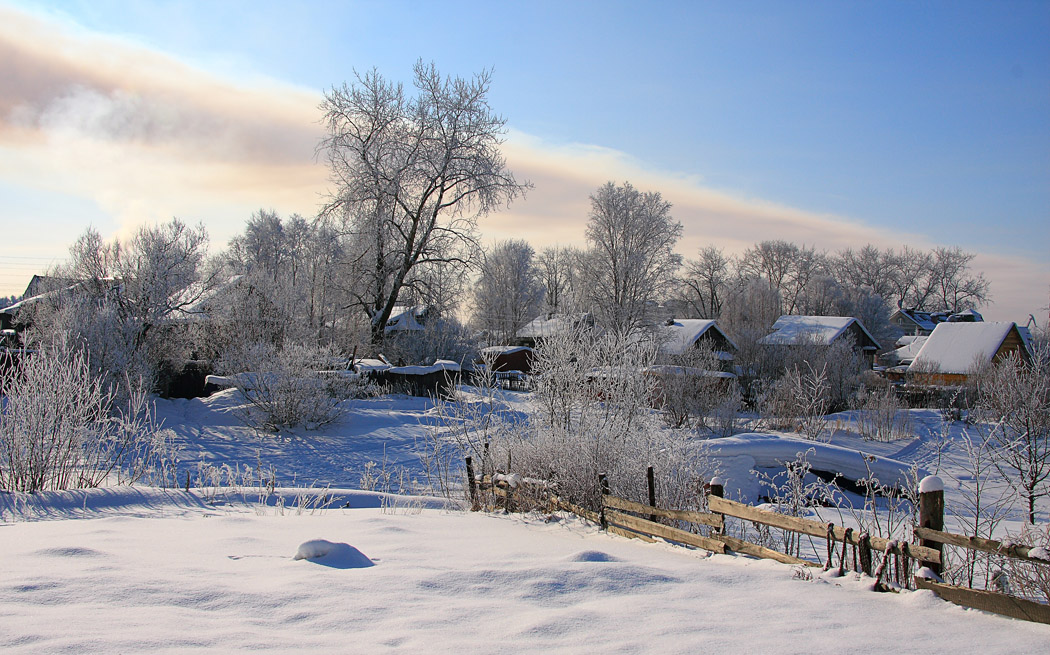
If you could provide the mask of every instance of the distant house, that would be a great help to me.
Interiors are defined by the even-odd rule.
[[[659,350],[662,355],[680,356],[699,348],[708,347],[722,360],[731,361],[739,349],[729,336],[722,331],[714,319],[675,319],[671,318],[658,328],[657,332],[660,343]]]
[[[907,366],[913,361],[924,343],[928,336],[904,335],[897,340],[895,349],[880,355],[879,359],[880,363],[886,366]]]
[[[425,305],[403,306],[397,305],[392,308],[391,314],[385,327],[385,332],[389,333],[394,332],[416,332],[423,331],[430,313],[429,306]]]
[[[958,323],[984,322],[981,314],[972,309],[957,313],[945,312],[928,312],[920,310],[899,308],[890,317],[890,322],[900,328],[905,335],[929,336],[938,324],[947,322]]]
[[[534,348],[545,339],[562,332],[593,328],[595,323],[591,313],[577,313],[575,314],[542,314],[531,321],[517,331],[515,341],[517,345]]]
[[[977,368],[998,362],[1009,356],[1017,356],[1027,360],[1031,357],[1016,324],[1004,322],[946,323],[938,324],[921,348],[908,368],[907,377],[909,383],[926,386],[961,386],[966,384],[970,376]]]
[[[759,340],[757,344],[769,347],[796,347],[818,345],[831,345],[841,339],[852,337],[854,350],[864,356],[869,368],[873,366],[875,353],[881,346],[859,320],[853,317],[783,315],[772,326],[773,332]]]
[[[532,348],[525,346],[492,346],[481,349],[481,359],[477,364],[487,364],[495,372],[508,372],[515,371],[525,374],[531,373],[534,354]]]

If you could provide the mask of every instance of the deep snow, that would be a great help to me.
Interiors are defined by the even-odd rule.
[[[995,617],[944,603],[927,591],[877,595],[852,577],[800,579],[792,567],[766,561],[718,555],[661,544],[647,544],[610,536],[573,517],[491,515],[421,509],[334,509],[311,515],[260,513],[250,506],[209,507],[194,493],[147,490],[93,519],[78,518],[105,492],[82,492],[83,507],[53,514],[50,519],[0,523],[0,641],[9,653],[230,652],[470,652],[482,649],[508,653],[645,652],[802,653],[958,651],[995,653],[1050,652],[1050,627]],[[302,544],[319,538],[362,554],[375,566],[326,565],[323,559],[293,559]]]
[[[281,488],[262,505],[256,488],[195,489],[191,492],[126,487],[23,495],[0,493],[0,644],[11,653],[160,652],[446,652],[484,649],[505,652],[613,652],[838,653],[846,649],[927,652],[932,649],[995,653],[1050,652],[1050,628],[957,608],[925,592],[875,594],[868,580],[807,575],[787,565],[614,537],[573,516],[488,515],[449,510],[442,499],[397,496],[353,490],[374,461],[420,474],[417,446],[435,418],[429,401],[399,395],[356,401],[344,421],[316,431],[295,430],[273,435],[245,428],[236,413],[238,396],[232,389],[206,399],[158,401],[158,413],[182,447],[182,470],[194,470],[197,464],[275,467],[279,485],[313,485],[321,490]],[[862,452],[874,455],[887,476],[914,464],[944,477],[949,505],[958,500],[966,473],[948,457],[968,426],[956,422],[944,430],[937,411],[909,411],[916,438],[892,442],[865,442],[853,429],[851,412],[830,417],[831,445],[756,434],[722,442],[727,486],[755,478],[747,465],[771,470],[813,445],[813,462],[844,468]],[[320,494],[327,494],[330,509],[297,511],[296,504]],[[527,396],[509,392],[502,401],[518,409]]]

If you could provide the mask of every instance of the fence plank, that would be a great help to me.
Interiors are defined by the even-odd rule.
[[[606,516],[610,522],[633,530],[684,544],[690,545],[721,554],[725,552],[725,544],[718,540],[705,537],[629,515],[614,511],[607,511]]]
[[[709,507],[712,511],[783,529],[789,530],[821,538],[827,538],[827,528],[826,524],[806,519],[784,515],[756,508],[719,497],[708,496]],[[910,553],[916,558],[927,561],[940,562],[940,554],[936,549],[909,544]],[[876,536],[870,536],[870,546],[876,550],[883,551],[890,541]],[[834,538],[840,543],[846,537],[844,527],[834,526]],[[847,541],[855,546],[860,544],[860,535],[855,529]]]
[[[570,512],[595,523],[600,523],[600,514],[586,509],[580,506],[561,499],[555,496],[550,496],[550,502],[555,508]]]
[[[795,557],[727,535],[718,535],[716,538],[726,544],[733,551],[765,559],[770,559],[787,564],[802,565],[809,567],[820,567],[820,564]]]
[[[917,588],[930,590],[943,599],[958,605],[995,613],[1013,618],[1048,624],[1050,624],[1050,606],[998,593],[981,590],[976,590],[939,583],[916,577],[915,584]]]
[[[965,548],[998,554],[1029,561],[1046,564],[1050,564],[1047,560],[1030,557],[1031,547],[1020,545],[1004,545],[1000,542],[995,540],[976,537],[970,537],[922,527],[915,527],[916,536],[941,543]]]
[[[655,539],[646,534],[635,532],[613,525],[609,525],[606,530],[613,534],[624,537],[641,540],[650,543],[654,543]]]
[[[603,504],[609,507],[642,514],[652,515],[704,525],[721,529],[723,525],[722,515],[683,510],[675,510],[663,509],[631,501],[614,496],[607,495],[603,497]]]

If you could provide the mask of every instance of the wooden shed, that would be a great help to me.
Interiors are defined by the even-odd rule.
[[[939,323],[926,340],[908,368],[907,377],[908,384],[945,387],[964,386],[978,367],[996,363],[1010,356],[1016,356],[1026,361],[1030,359],[1030,355],[1016,324],[1008,322]]]

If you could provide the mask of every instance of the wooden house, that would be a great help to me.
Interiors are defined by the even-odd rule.
[[[904,335],[929,336],[938,324],[947,322],[958,323],[965,323],[984,322],[981,314],[972,309],[956,313],[946,312],[929,312],[916,309],[899,308],[890,316],[889,321],[900,329]]]
[[[908,368],[907,379],[909,384],[926,386],[949,387],[965,386],[972,374],[981,367],[996,363],[1012,355],[1027,361],[1030,355],[1016,324],[1007,322],[945,323],[938,324],[926,340]]]
[[[593,317],[588,313],[578,313],[576,314],[542,314],[531,321],[517,331],[515,341],[517,345],[534,348],[545,339],[557,334],[569,331],[576,331],[594,328],[595,324]]]
[[[858,319],[852,317],[783,315],[772,326],[773,332],[758,341],[759,345],[770,347],[780,347],[829,346],[844,338],[852,338],[853,349],[864,358],[869,368],[873,367],[875,354],[881,347],[879,343]]]

